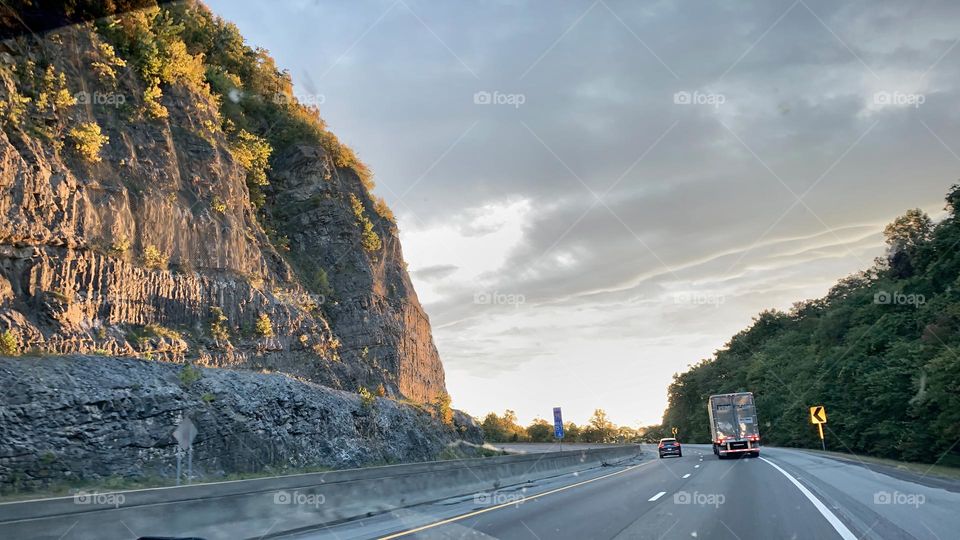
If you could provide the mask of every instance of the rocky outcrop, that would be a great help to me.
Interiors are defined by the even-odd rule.
[[[264,52],[247,47],[237,31],[195,2],[176,3],[0,41],[0,356],[22,356],[0,360],[0,382],[9,390],[0,395],[0,491],[106,478],[170,476],[174,464],[172,430],[180,418],[191,417],[200,430],[194,462],[199,476],[433,459],[458,438],[479,442],[480,432],[461,412],[450,415],[442,368],[428,322],[407,274],[394,221],[384,203],[371,194],[372,182],[363,164],[327,130],[317,112],[295,102],[288,79]],[[64,18],[130,7],[131,3],[81,2],[62,7]],[[0,25],[25,19],[0,5]]]
[[[203,368],[194,371],[171,363],[87,356],[0,359],[0,379],[10,383],[0,397],[0,492],[100,481],[111,477],[138,478],[161,482],[172,481],[176,468],[174,429],[183,418],[190,418],[197,428],[193,459],[195,479],[214,479],[229,473],[276,473],[308,466],[337,468],[434,459],[446,450],[456,456],[462,440],[480,442],[480,430],[468,416],[457,414],[449,426],[425,411],[384,398],[364,400],[356,394],[296,380],[282,374],[264,374],[247,371]]]
[[[112,61],[101,46],[106,38],[91,23],[61,29],[39,37],[23,37],[0,42],[0,296],[0,332],[7,331],[20,353],[90,353],[144,357],[222,367],[275,370],[350,392],[359,388],[427,403],[445,393],[443,369],[432,340],[430,326],[406,272],[395,224],[375,211],[375,201],[353,169],[340,165],[322,144],[300,143],[274,149],[265,209],[259,215],[251,202],[246,170],[232,153],[214,97],[186,84],[163,84],[160,101],[168,116],[150,119],[136,117],[146,87],[132,74],[110,87],[94,66]],[[94,160],[84,158],[71,148],[70,129],[92,122],[109,138]],[[57,89],[39,73],[62,74],[64,88],[76,103],[39,108],[40,95]],[[360,205],[382,243],[377,249],[364,249],[355,204]],[[28,103],[22,116],[12,121],[12,104]]]

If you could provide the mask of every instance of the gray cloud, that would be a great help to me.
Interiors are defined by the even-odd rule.
[[[422,268],[412,272],[411,273],[414,278],[427,281],[440,280],[453,274],[459,268],[454,265],[436,265],[433,266]]]
[[[882,252],[881,226],[911,206],[936,211],[960,167],[960,119],[956,104],[960,87],[959,4],[862,0],[840,4],[827,0],[682,3],[614,1],[541,4],[362,1],[348,4],[329,1],[266,4],[212,0],[211,9],[238,24],[251,43],[268,48],[299,86],[325,96],[321,111],[330,125],[376,172],[379,191],[399,214],[405,235],[452,226],[461,242],[479,241],[506,226],[518,228],[519,240],[488,256],[504,264],[468,279],[458,279],[468,262],[407,250],[414,278],[425,299],[458,405],[483,409],[486,391],[504,391],[536,365],[575,367],[582,342],[605,348],[593,363],[645,380],[651,397],[642,403],[617,402],[608,406],[615,419],[626,422],[629,407],[658,408],[670,373],[707,355],[760,310],[823,293],[835,279],[866,265]],[[529,200],[530,209],[521,223],[506,225],[483,219],[490,206]],[[525,296],[523,305],[478,304],[475,295],[486,290]],[[480,91],[524,95],[521,106],[473,103]],[[877,105],[876,93],[923,95],[920,107]],[[724,97],[720,106],[674,104],[677,91]],[[630,360],[641,349],[662,359],[656,368]],[[520,415],[533,417],[534,395],[515,399]],[[692,304],[698,293],[724,302]]]

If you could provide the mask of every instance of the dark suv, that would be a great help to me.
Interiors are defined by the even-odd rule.
[[[664,438],[660,440],[658,447],[659,457],[662,458],[666,455],[675,455],[678,457],[682,457],[681,443],[674,438]]]

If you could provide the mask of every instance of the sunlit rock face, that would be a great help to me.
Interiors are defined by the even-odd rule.
[[[0,328],[19,353],[51,354],[92,353],[220,367],[278,371],[351,393],[362,387],[376,394],[429,403],[445,392],[443,368],[432,339],[430,325],[407,275],[395,224],[376,209],[377,203],[352,168],[340,166],[323,146],[298,143],[273,149],[267,194],[269,221],[258,215],[251,201],[246,171],[231,150],[228,135],[211,127],[221,123],[215,99],[184,84],[163,84],[160,102],[168,113],[164,118],[146,119],[136,116],[145,87],[133,77],[120,73],[116,87],[107,88],[95,65],[110,62],[97,44],[103,40],[92,24],[59,29],[38,38],[27,36],[4,42],[0,50],[0,98],[6,105],[26,96],[32,100],[18,120],[11,120],[9,107],[0,134]],[[74,103],[37,111],[44,71],[60,75]],[[107,139],[93,159],[85,159],[76,148],[70,130],[94,121]],[[381,241],[376,249],[364,249],[357,203]],[[123,95],[125,103],[103,99]]]

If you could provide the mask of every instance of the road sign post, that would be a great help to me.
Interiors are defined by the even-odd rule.
[[[553,410],[554,424],[555,436],[558,440],[560,451],[562,451],[562,440],[564,436],[564,431],[562,419],[562,413],[560,407],[554,407]]]
[[[811,423],[816,424],[818,428],[819,434],[821,441],[822,449],[826,451],[823,424],[827,423],[827,415],[824,406],[820,405],[816,406],[810,407],[810,419]]]
[[[176,459],[176,486],[180,486],[181,477],[182,461],[182,457],[183,453],[182,449],[178,445],[175,451]]]
[[[190,484],[192,476],[192,444],[197,435],[197,428],[189,418],[183,418],[173,433],[174,438],[177,440],[177,477],[176,484],[180,486],[181,468],[181,462],[184,451],[186,451],[187,457],[187,484]]]

